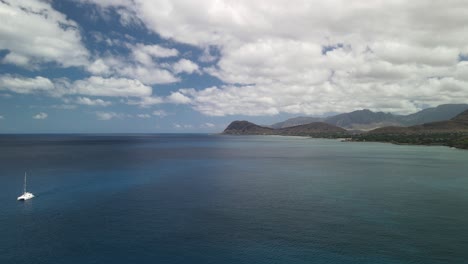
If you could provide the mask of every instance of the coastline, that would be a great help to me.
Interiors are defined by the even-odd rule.
[[[381,143],[397,145],[408,146],[425,146],[429,147],[434,146],[441,146],[455,149],[464,150],[468,150],[468,146],[457,147],[457,145],[453,145],[446,142],[421,144],[416,143],[400,142],[392,140],[393,141],[377,140],[372,140],[354,137],[335,137],[331,135],[330,137],[305,136],[299,135],[281,135],[277,134],[273,135],[264,134],[266,135],[257,134],[253,135],[247,134],[230,134],[220,133],[217,135],[240,136],[255,136],[278,137],[290,137],[308,139],[312,138],[315,139],[321,139],[336,140],[342,142],[359,142],[364,143],[368,142],[373,143]],[[360,136],[366,136],[361,134]]]

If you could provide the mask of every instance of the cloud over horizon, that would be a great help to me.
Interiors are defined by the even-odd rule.
[[[41,112],[33,116],[33,119],[42,120],[47,119],[48,115],[47,113]]]
[[[319,114],[329,111],[347,111],[364,108],[405,113],[419,109],[424,105],[433,105],[460,101],[460,93],[468,94],[468,83],[456,73],[466,70],[466,63],[460,60],[460,56],[468,53],[468,45],[460,36],[468,34],[467,22],[468,3],[461,1],[434,1],[429,4],[425,1],[398,2],[340,1],[297,1],[293,4],[285,1],[245,1],[227,2],[206,0],[195,3],[186,1],[159,1],[137,0],[133,6],[121,1],[115,5],[127,9],[150,30],[166,38],[200,47],[215,46],[220,49],[221,56],[217,64],[204,68],[204,72],[221,79],[226,85],[214,89],[210,87],[190,93],[195,110],[210,115],[273,115],[282,112],[298,114]],[[111,7],[113,3],[87,0],[105,8]],[[446,93],[447,85],[453,86],[456,93]]]
[[[100,116],[104,120],[111,120],[135,111],[127,108],[154,108],[192,110],[191,116],[219,117],[236,116],[322,115],[331,112],[346,112],[365,108],[373,110],[405,114],[441,104],[466,102],[468,98],[468,45],[463,36],[468,35],[468,3],[462,0],[444,1],[365,1],[324,0],[219,1],[149,0],[115,1],[80,0],[59,4],[53,1],[26,0],[19,2],[5,0],[0,3],[0,14],[5,22],[0,27],[0,63],[10,68],[0,73],[0,90],[10,95],[42,96],[67,100],[82,107],[108,107],[113,109]],[[185,121],[174,121],[166,126],[177,124],[183,129]],[[72,13],[77,8],[88,11],[81,15]],[[132,114],[146,120],[149,114]],[[111,102],[97,97],[114,98]],[[100,24],[108,27],[108,31],[96,25]],[[212,123],[205,120],[199,123]]]
[[[79,66],[83,66],[88,63],[89,55],[88,50],[84,47],[78,25],[73,21],[69,20],[65,15],[55,10],[48,2],[31,0],[17,1],[6,0],[0,2],[0,14],[2,18],[2,24],[0,27],[0,49],[8,50],[8,52],[2,61],[3,63],[12,64],[28,68],[34,68],[39,67],[41,63],[54,62],[64,67]]]

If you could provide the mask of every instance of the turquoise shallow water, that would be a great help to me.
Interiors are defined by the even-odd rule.
[[[444,147],[403,146],[375,143],[345,143],[334,140],[265,136],[173,135],[2,135],[0,139],[0,263],[430,263],[466,263],[468,256],[468,152]],[[15,201],[22,188],[22,175],[26,169],[29,174],[29,187],[38,197],[24,203]]]

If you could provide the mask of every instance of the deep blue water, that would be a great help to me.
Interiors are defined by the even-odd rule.
[[[273,263],[468,263],[468,152],[444,147],[403,146],[375,143],[345,143],[334,140],[263,136],[175,135],[1,135],[0,140],[0,263]],[[25,202],[17,202],[16,197],[21,193],[24,170],[29,172],[29,190],[38,197]]]

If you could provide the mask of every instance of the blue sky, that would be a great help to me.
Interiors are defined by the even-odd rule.
[[[445,103],[466,103],[468,98],[468,45],[462,36],[468,35],[467,1],[432,1],[430,5],[425,1],[389,1],[383,2],[355,1],[237,1],[221,1],[83,0],[49,1],[29,0],[20,1],[6,0],[0,3],[0,102],[0,133],[46,133],[143,132],[147,133],[176,132],[220,132],[232,120],[245,119],[261,124],[270,124],[290,117],[304,115],[318,116],[367,108],[372,110],[405,114]]]

